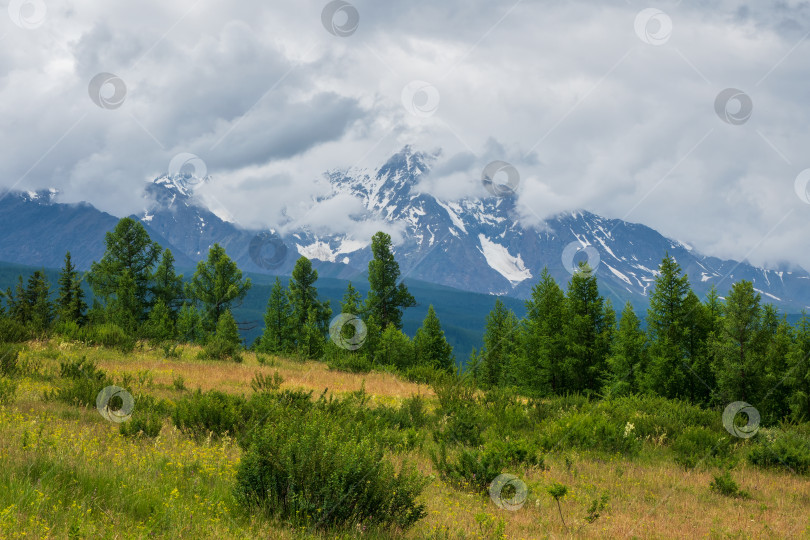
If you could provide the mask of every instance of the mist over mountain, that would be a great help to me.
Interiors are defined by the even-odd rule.
[[[802,270],[773,270],[703,254],[644,225],[604,217],[579,209],[556,215],[540,226],[523,225],[516,207],[517,196],[507,189],[492,189],[493,195],[445,201],[419,189],[420,181],[429,173],[437,154],[417,151],[407,145],[376,169],[331,170],[325,173],[331,192],[312,201],[311,215],[326,214],[350,200],[355,206],[349,216],[359,231],[373,231],[382,224],[394,235],[396,255],[404,277],[478,293],[527,298],[545,266],[559,282],[566,283],[578,261],[587,260],[595,269],[603,293],[615,302],[630,301],[639,307],[645,305],[661,259],[669,252],[683,268],[697,294],[702,295],[714,284],[722,296],[735,280],[750,280],[763,299],[793,313],[810,306],[809,274]],[[298,256],[312,258],[323,277],[361,280],[371,257],[369,237],[323,227],[299,226],[292,220],[265,231],[244,229],[208,208],[194,189],[203,180],[184,173],[160,176],[144,188],[144,211],[137,216],[155,240],[174,251],[179,267],[189,267],[206,257],[209,246],[219,242],[244,271],[288,276]],[[23,264],[58,267],[66,250],[70,250],[80,268],[86,268],[103,253],[103,234],[112,228],[118,219],[87,204],[68,205],[56,202],[58,195],[54,190],[35,192],[12,192],[0,200],[0,225],[6,233],[0,240],[0,260]]]

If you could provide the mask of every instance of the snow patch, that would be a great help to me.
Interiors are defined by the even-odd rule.
[[[483,234],[478,235],[481,246],[479,249],[484,256],[489,266],[502,275],[514,285],[532,277],[532,273],[525,266],[519,253],[516,258],[510,254],[507,248],[490,240]]]
[[[437,199],[435,199],[437,203],[444,209],[445,209],[454,225],[466,234],[467,232],[462,220],[458,216],[455,210],[448,204],[443,203]],[[459,212],[462,209],[458,208]]]

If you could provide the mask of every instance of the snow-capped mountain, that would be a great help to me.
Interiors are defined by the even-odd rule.
[[[323,204],[336,197],[356,197],[367,212],[351,219],[385,221],[402,231],[402,241],[394,246],[403,276],[470,291],[527,298],[545,266],[560,284],[566,284],[573,266],[587,257],[595,269],[603,293],[617,302],[631,301],[639,307],[645,304],[661,260],[667,252],[679,262],[699,296],[715,284],[722,297],[736,280],[751,280],[765,301],[795,313],[810,305],[810,274],[804,271],[774,271],[704,255],[645,226],[607,218],[579,209],[548,219],[544,228],[523,227],[515,213],[515,198],[493,196],[446,202],[417,189],[420,178],[429,171],[436,156],[405,147],[376,170],[329,171],[326,175],[332,193],[312,204]],[[161,176],[146,186],[144,211],[138,216],[155,240],[172,249],[182,267],[205,258],[212,243],[219,242],[244,271],[288,275],[299,255],[312,259],[322,276],[357,280],[371,259],[370,238],[356,238],[342,231],[323,235],[289,223],[280,224],[285,232],[244,230],[208,209],[194,194],[194,185],[203,180],[183,175]],[[70,249],[81,266],[86,268],[103,253],[103,233],[113,227],[117,219],[86,204],[68,205],[55,203],[51,192],[12,193],[0,200],[0,260],[58,267],[66,249]]]
[[[586,258],[594,266],[604,293],[616,300],[631,300],[640,305],[645,304],[661,260],[667,252],[679,262],[699,296],[715,284],[722,297],[736,280],[751,280],[764,300],[795,311],[810,306],[810,273],[764,270],[750,265],[703,255],[680,242],[666,238],[647,226],[601,217],[581,209],[548,219],[544,229],[522,227],[515,213],[515,199],[511,197],[470,198],[457,201],[443,201],[415,189],[420,177],[429,170],[434,157],[406,147],[374,172],[345,171],[328,173],[334,196],[347,193],[362,200],[370,215],[404,225],[404,242],[395,247],[403,274],[414,278],[472,291],[527,298],[545,266],[560,284],[567,282],[575,265]],[[300,232],[294,235],[299,252],[317,252],[321,258],[340,261],[360,269],[365,268],[371,255],[367,246],[352,252],[345,252],[346,240],[314,236]]]

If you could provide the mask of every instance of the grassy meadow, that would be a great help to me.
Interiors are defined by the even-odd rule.
[[[173,358],[142,343],[129,353],[56,339],[27,343],[18,354],[16,375],[4,378],[3,404],[0,408],[0,538],[426,538],[431,539],[568,538],[810,538],[810,479],[805,471],[756,467],[746,455],[760,442],[730,438],[689,460],[675,427],[690,420],[722,438],[721,413],[672,402],[672,414],[663,412],[668,402],[589,403],[580,399],[535,402],[486,396],[476,391],[485,422],[483,448],[495,439],[528,441],[530,457],[512,461],[504,471],[523,480],[527,489],[524,505],[517,510],[500,509],[484,491],[474,488],[475,477],[443,474],[432,457],[454,425],[431,385],[412,383],[386,371],[356,374],[330,370],[325,363],[245,354],[242,364],[197,360],[198,346],[183,346]],[[417,501],[424,506],[424,516],[407,529],[367,527],[361,522],[344,528],[318,528],[242,508],[233,495],[243,451],[233,433],[194,433],[178,428],[170,412],[162,416],[155,436],[123,434],[118,424],[104,419],[94,407],[54,399],[54,392],[66,385],[61,363],[83,357],[139,399],[150,395],[168,411],[198,390],[251,397],[256,374],[281,375],[281,387],[257,391],[312,390],[314,396],[358,396],[363,408],[396,410],[413,395],[422,396],[424,424],[410,430],[408,444],[391,444],[385,456],[397,469],[407,461],[425,482]],[[728,467],[740,491],[712,489],[721,468]],[[548,489],[556,484],[566,486],[565,495],[555,498]],[[618,421],[618,433],[602,422]],[[459,446],[448,445],[451,461]]]

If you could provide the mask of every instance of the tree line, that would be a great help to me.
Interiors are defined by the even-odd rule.
[[[0,334],[43,337],[52,332],[93,342],[117,344],[145,340],[160,343],[195,343],[204,346],[204,357],[241,359],[243,344],[232,311],[241,304],[252,284],[220,245],[214,244],[187,283],[175,270],[173,253],[152,240],[141,223],[125,217],[105,237],[105,251],[100,261],[93,262],[89,271],[80,275],[67,252],[58,280],[58,291],[54,300],[44,271],[34,271],[25,284],[21,275],[16,286],[0,293],[5,301],[0,304]],[[456,362],[432,305],[413,341],[402,332],[402,310],[415,305],[415,300],[401,281],[399,266],[392,253],[390,236],[380,231],[371,238],[373,258],[369,264],[369,292],[365,302],[350,282],[341,304],[341,311],[363,321],[365,338],[359,350],[345,350],[329,339],[330,302],[320,300],[316,284],[319,274],[307,257],[298,258],[287,287],[276,277],[267,305],[264,332],[251,347],[259,352],[331,360],[339,366],[390,364],[404,369],[416,365],[452,372]],[[346,325],[338,330],[344,338],[351,339],[356,326]],[[94,295],[89,306],[81,282],[86,281]]]
[[[679,264],[667,254],[662,260],[651,291],[645,326],[628,301],[618,318],[610,301],[600,294],[596,277],[584,262],[563,289],[545,268],[526,303],[526,314],[520,319],[498,299],[487,317],[482,348],[471,355],[463,374],[482,388],[511,387],[527,395],[538,397],[574,393],[608,396],[647,393],[709,406],[723,406],[732,401],[745,401],[757,407],[764,421],[806,420],[810,414],[810,322],[805,313],[794,326],[772,304],[764,304],[750,281],[735,282],[723,299],[713,286],[703,300],[697,298]],[[206,357],[239,359],[243,346],[232,310],[241,304],[252,284],[220,245],[213,245],[188,282],[175,272],[173,254],[152,240],[138,221],[125,217],[105,237],[105,254],[84,274],[78,273],[67,252],[54,299],[44,272],[38,270],[0,295],[0,335],[40,336],[55,332],[94,343],[146,340],[159,343],[194,343],[202,345]],[[378,231],[372,238],[366,299],[349,283],[338,309],[359,324],[345,324],[336,329],[342,340],[329,335],[333,308],[317,294],[318,272],[307,257],[298,258],[286,288],[277,277],[268,298],[262,334],[251,346],[256,352],[324,360],[339,368],[367,370],[374,366],[389,366],[407,374],[456,371],[455,359],[432,305],[413,339],[402,332],[402,313],[416,302],[400,278],[399,266],[393,255],[390,235]],[[94,295],[89,306],[81,284],[86,281]]]
[[[564,291],[545,269],[526,303],[526,315],[520,320],[498,299],[487,318],[482,350],[473,352],[467,370],[482,387],[512,386],[536,397],[573,393],[613,396],[632,394],[652,394],[708,406],[724,406],[733,401],[744,401],[756,406],[765,422],[784,420],[805,421],[810,415],[810,323],[805,312],[794,327],[772,304],[764,304],[750,281],[735,282],[724,299],[713,286],[702,301],[696,296],[679,264],[667,254],[662,260],[652,288],[645,329],[629,301],[625,305],[618,320],[610,301],[599,294],[596,277],[586,263],[582,263]]]

